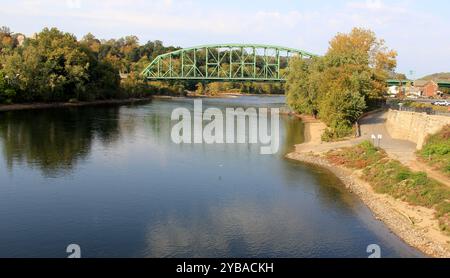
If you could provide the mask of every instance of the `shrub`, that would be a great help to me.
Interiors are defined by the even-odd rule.
[[[347,125],[341,124],[342,125],[337,125],[333,128],[327,128],[324,132],[322,136],[322,141],[327,142],[331,142],[339,140],[341,140],[344,138],[351,136],[354,132],[354,131],[351,127]]]

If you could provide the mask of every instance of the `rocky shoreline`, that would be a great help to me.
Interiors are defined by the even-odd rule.
[[[323,157],[309,153],[294,152],[287,155],[287,158],[305,163],[314,165],[328,169],[336,175],[344,184],[349,191],[357,195],[370,209],[376,218],[385,223],[390,230],[410,245],[430,256],[438,258],[450,258],[450,238],[442,233],[439,229],[438,221],[434,219],[434,211],[430,209],[410,205],[404,202],[387,195],[374,192],[370,184],[363,180],[358,172],[339,166],[334,165],[329,162]]]

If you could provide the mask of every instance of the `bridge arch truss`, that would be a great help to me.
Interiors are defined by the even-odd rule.
[[[263,82],[267,81],[276,82],[282,82],[286,80],[289,62],[292,57],[300,57],[305,59],[309,59],[316,56],[305,51],[289,48],[269,45],[247,44],[221,44],[219,45],[206,45],[182,49],[158,56],[145,69],[141,74],[148,80],[183,80],[216,81],[250,81]]]

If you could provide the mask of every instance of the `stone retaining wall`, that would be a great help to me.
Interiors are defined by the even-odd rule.
[[[450,124],[450,117],[434,115],[428,115],[425,113],[410,112],[404,111],[389,110],[386,123],[386,126],[389,133],[393,138],[407,140],[416,143],[418,151],[422,148],[428,135],[437,133],[440,130],[445,126]]]

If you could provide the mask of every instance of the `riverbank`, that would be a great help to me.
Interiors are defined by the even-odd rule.
[[[0,105],[0,112],[23,110],[45,109],[54,108],[71,107],[94,106],[100,105],[123,104],[127,104],[142,103],[150,101],[155,97],[151,96],[153,97],[141,98],[118,99],[104,100],[100,100],[84,102],[69,102],[47,103],[36,103],[18,104]]]
[[[0,104],[0,112],[23,110],[47,109],[52,108],[73,107],[92,106],[101,105],[124,104],[144,103],[152,100],[153,99],[167,99],[190,98],[237,98],[245,96],[279,96],[277,95],[267,95],[228,93],[223,93],[213,96],[193,94],[189,94],[186,96],[153,95],[148,97],[142,98],[115,99],[80,102],[66,102],[44,103],[39,103],[7,104]]]
[[[230,92],[226,92],[220,93],[213,95],[199,94],[194,92],[190,92],[185,96],[195,98],[236,98],[246,96],[252,96],[271,97],[278,97],[281,95],[277,94],[250,94],[244,93]]]
[[[439,222],[434,218],[435,213],[434,210],[416,206],[412,206],[407,203],[394,198],[386,194],[378,194],[374,192],[371,185],[363,180],[360,172],[334,165],[329,162],[324,158],[316,155],[299,153],[293,153],[287,154],[287,158],[302,162],[308,164],[319,166],[327,169],[334,173],[343,183],[350,192],[356,194],[369,208],[377,219],[385,223],[390,230],[408,244],[416,248],[422,252],[433,257],[442,258],[450,258],[450,246],[449,242],[450,238],[442,233],[439,228]]]
[[[66,235],[62,240],[72,242],[72,235],[64,232],[69,227],[88,236],[89,240],[82,244],[90,247],[92,257],[126,256],[157,257],[172,257],[182,253],[187,256],[207,256],[244,257],[249,256],[272,257],[336,257],[365,256],[368,242],[392,247],[382,253],[387,257],[421,257],[420,253],[392,234],[387,233],[383,224],[372,222],[366,226],[367,209],[363,209],[346,191],[335,198],[337,189],[327,183],[336,179],[333,173],[316,171],[307,167],[296,167],[277,155],[261,156],[259,151],[245,144],[185,146],[174,147],[171,137],[170,117],[174,108],[192,109],[193,99],[158,100],[155,96],[155,100],[143,105],[132,105],[122,109],[112,109],[108,106],[77,109],[53,109],[1,114],[0,146],[4,151],[0,152],[0,179],[5,185],[0,187],[0,200],[6,213],[0,214],[2,226],[1,237],[15,239],[5,248],[0,248],[0,256],[15,257],[29,256],[40,257],[55,257],[61,252],[60,241],[54,241],[55,235]],[[285,150],[302,135],[303,123],[292,117],[280,117],[281,150]],[[258,96],[227,101],[205,101],[205,108],[213,106],[221,110],[233,107],[245,107],[261,100]],[[67,205],[89,207],[89,211],[67,210]],[[278,105],[279,100],[262,100],[261,104]],[[48,211],[61,211],[61,217],[49,217]],[[233,249],[228,247],[243,239],[247,242]],[[89,216],[92,212],[98,216],[94,225]],[[103,232],[101,242],[95,236],[100,228]],[[48,248],[42,249],[42,240],[47,242]],[[202,169],[204,176],[191,169]],[[190,157],[189,163],[182,162],[184,157]],[[180,230],[184,236],[181,243],[179,239]],[[55,189],[59,199],[54,201]],[[159,210],[158,214],[153,213],[156,206]],[[208,213],[198,213],[198,208]],[[24,252],[23,245],[30,246]],[[130,226],[134,229],[120,229]]]
[[[362,171],[347,168],[343,166],[333,164],[326,158],[324,154],[331,150],[337,150],[346,147],[354,146],[360,143],[365,138],[360,138],[334,143],[323,143],[316,138],[320,138],[321,130],[316,128],[317,124],[305,123],[305,129],[314,133],[308,141],[304,144],[297,145],[295,152],[288,154],[287,158],[325,168],[334,173],[344,184],[348,190],[358,196],[371,210],[376,218],[384,222],[391,231],[410,245],[427,254],[433,257],[446,258],[450,258],[450,237],[442,232],[439,225],[439,221],[435,217],[436,213],[434,209],[427,208],[420,206],[414,206],[393,197],[387,194],[380,194],[374,191],[373,186],[364,180]]]

